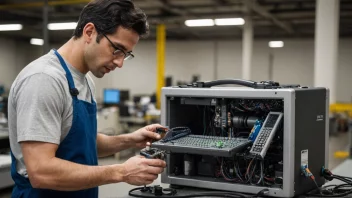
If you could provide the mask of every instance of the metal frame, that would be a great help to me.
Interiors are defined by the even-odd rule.
[[[268,196],[281,197],[293,197],[295,193],[294,190],[294,150],[295,130],[295,119],[293,115],[295,115],[295,93],[294,89],[277,89],[273,90],[265,89],[261,90],[257,89],[229,88],[182,88],[175,88],[167,87],[162,89],[161,120],[162,125],[168,125],[167,105],[167,98],[174,96],[180,97],[184,96],[191,97],[243,98],[284,99],[284,149],[283,164],[284,168],[283,179],[283,188],[269,188]],[[162,173],[161,180],[162,183],[166,183],[180,185],[214,189],[250,193],[256,193],[263,189],[268,188],[266,187],[252,186],[240,184],[232,184],[224,182],[216,182],[171,176],[167,175],[168,169]],[[167,158],[169,164],[169,158]]]
[[[326,89],[326,113],[325,117],[326,121],[325,126],[325,167],[328,168],[329,162],[329,114],[330,102],[329,97],[330,93],[329,89]]]

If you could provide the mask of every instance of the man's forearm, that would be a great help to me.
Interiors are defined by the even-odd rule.
[[[124,173],[125,171],[123,165],[95,166],[88,166],[75,163],[64,160],[55,157],[45,162],[38,162],[36,170],[33,172],[29,172],[29,178],[31,183],[34,188],[38,188],[58,190],[65,191],[72,191],[86,189],[106,184],[113,183],[122,182],[124,177]]]
[[[133,143],[131,143],[130,139],[128,134],[126,134],[115,136],[109,136],[102,134],[98,133],[97,138],[97,144],[98,156],[101,157],[108,156],[116,153],[125,149],[129,148],[133,146]]]

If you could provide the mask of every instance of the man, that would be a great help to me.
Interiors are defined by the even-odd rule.
[[[12,161],[11,173],[15,182],[12,197],[98,197],[98,186],[110,183],[126,182],[133,185],[145,185],[153,182],[165,167],[165,162],[157,159],[146,159],[139,156],[133,157],[122,164],[117,164],[106,166],[98,166],[97,157],[106,156],[134,146],[140,148],[145,147],[151,139],[160,139],[155,131],[158,124],[146,126],[132,133],[118,136],[108,136],[97,134],[96,107],[94,96],[95,89],[92,79],[86,74],[90,72],[99,79],[117,67],[121,68],[124,61],[134,57],[132,51],[141,36],[147,33],[148,27],[145,14],[129,0],[96,0],[85,6],[80,15],[77,27],[72,38],[57,50],[53,50],[26,66],[19,74],[11,87],[9,99],[9,124]]]

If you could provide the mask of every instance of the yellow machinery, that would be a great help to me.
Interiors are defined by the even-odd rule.
[[[331,132],[344,131],[352,133],[352,129],[350,128],[350,124],[352,120],[352,104],[348,103],[336,103],[330,105],[330,114],[332,118],[336,118],[334,120],[336,125],[337,125],[336,131],[331,131]],[[352,150],[352,138],[350,141],[350,153],[347,152],[349,151],[338,151],[334,153],[334,157],[337,158],[347,158],[349,155],[351,158]]]
[[[336,104],[331,104],[330,107],[330,113],[347,113],[347,114],[351,119],[352,117],[352,104],[348,103],[334,103]]]

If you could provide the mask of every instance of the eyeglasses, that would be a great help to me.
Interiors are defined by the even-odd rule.
[[[115,45],[104,33],[103,35],[110,43],[115,50],[113,53],[114,56],[121,57],[123,56],[124,58],[124,60],[130,60],[134,58],[134,56],[132,52],[125,52],[120,48]]]

